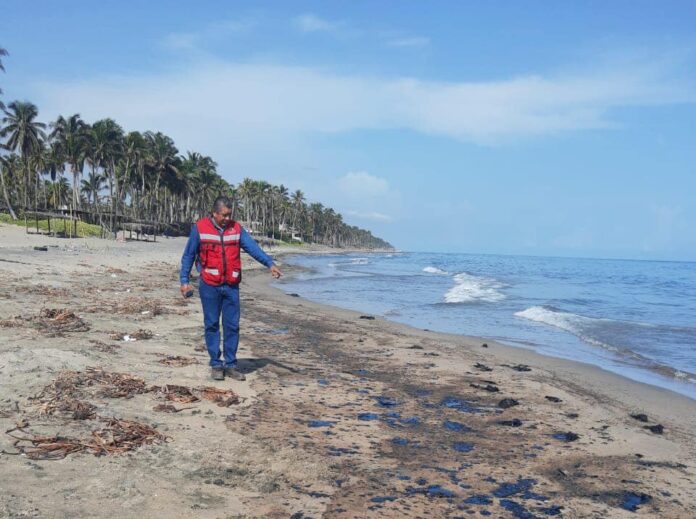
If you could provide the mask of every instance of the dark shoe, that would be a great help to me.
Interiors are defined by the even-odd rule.
[[[221,368],[212,368],[211,371],[211,375],[213,380],[221,381],[224,380],[225,376],[225,371]]]
[[[246,380],[246,378],[244,374],[236,368],[225,368],[224,373],[229,377],[235,380],[242,381]]]

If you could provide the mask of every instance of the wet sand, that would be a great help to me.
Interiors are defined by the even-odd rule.
[[[178,296],[178,263],[185,240],[173,239],[150,243],[71,240],[24,235],[24,230],[0,225],[0,465],[0,517],[352,517],[696,517],[693,444],[696,401],[581,364],[544,357],[482,339],[437,334],[306,301],[272,288],[266,271],[246,269],[242,291],[242,337],[239,354],[246,381],[210,381],[202,333],[202,315],[198,299],[184,300]],[[42,436],[74,439],[81,450],[54,460],[40,459],[29,440],[15,444],[17,437],[37,440]],[[118,453],[137,444],[137,438],[117,443],[112,420],[154,431],[145,445]],[[239,398],[215,402],[205,397],[205,387],[231,391]],[[174,398],[182,386],[197,400],[187,403]],[[79,413],[64,403],[76,401],[92,412]],[[663,425],[662,435],[645,427]],[[645,413],[647,422],[630,417]]]

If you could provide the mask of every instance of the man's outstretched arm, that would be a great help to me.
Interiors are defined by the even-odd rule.
[[[282,276],[282,274],[278,267],[274,265],[273,259],[262,250],[255,241],[244,228],[241,229],[240,244],[241,248],[257,261],[271,270],[273,277],[278,278]]]

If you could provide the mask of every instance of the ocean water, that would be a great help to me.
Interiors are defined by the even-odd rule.
[[[307,268],[303,273],[277,282],[276,286],[289,293],[295,292],[310,300],[381,316],[387,319],[430,330],[489,338],[510,345],[532,349],[542,354],[590,363],[633,379],[669,389],[696,399],[696,263],[463,254],[413,253],[385,253],[381,254],[299,255],[288,258],[287,262]]]

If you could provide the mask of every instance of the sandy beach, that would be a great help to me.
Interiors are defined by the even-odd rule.
[[[242,335],[239,353],[246,381],[213,382],[209,376],[199,300],[183,300],[178,293],[178,266],[185,238],[160,239],[155,243],[56,238],[25,234],[24,228],[0,225],[0,512],[0,517],[340,518],[369,517],[533,517],[604,518],[641,517],[696,518],[695,448],[696,401],[614,375],[595,367],[539,355],[478,338],[438,334],[315,303],[271,287],[269,275],[246,258],[242,297]]]

